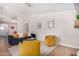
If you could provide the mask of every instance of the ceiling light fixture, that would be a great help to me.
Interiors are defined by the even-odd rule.
[[[30,7],[31,5],[31,3],[25,3],[25,6]]]

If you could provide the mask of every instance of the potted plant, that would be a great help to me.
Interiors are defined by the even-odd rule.
[[[75,24],[75,28],[79,28],[79,14],[77,14],[76,17]]]
[[[77,14],[76,17],[77,20],[79,20],[79,14]]]

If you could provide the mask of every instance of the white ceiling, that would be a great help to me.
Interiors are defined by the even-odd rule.
[[[13,14],[17,14],[15,13],[17,12],[21,14],[27,15],[36,14],[42,13],[55,12],[63,11],[68,10],[73,10],[75,8],[73,6],[75,5],[71,3],[31,3],[31,4],[30,8],[29,6],[25,6],[25,4],[23,3],[2,3],[4,4],[0,4],[0,6],[1,6],[3,7],[0,7],[4,9],[4,13],[10,14],[9,13]],[[11,12],[10,13],[10,11],[11,11]]]
[[[9,19],[14,16],[18,16],[21,17],[21,15],[24,19],[25,18],[31,15],[36,14],[46,13],[57,12],[70,10],[74,10],[75,8],[74,9],[74,4],[72,3],[31,3],[31,6],[29,6],[24,3],[0,3],[0,15],[2,15],[6,16],[5,19],[7,16],[7,20],[9,16]],[[1,20],[1,19],[0,18],[0,20]]]

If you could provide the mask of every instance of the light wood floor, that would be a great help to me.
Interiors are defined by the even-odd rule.
[[[9,48],[7,37],[0,37],[0,56],[11,56],[10,51],[9,53],[8,46]]]
[[[48,56],[76,56],[77,54],[77,49],[64,46],[58,45],[57,47],[48,54]],[[0,56],[11,56],[11,55],[8,49],[9,45],[8,44],[7,37],[0,37]]]
[[[55,49],[48,54],[48,56],[77,56],[77,49],[64,46],[58,45]]]

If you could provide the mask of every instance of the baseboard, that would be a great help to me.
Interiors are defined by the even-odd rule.
[[[59,43],[59,45],[65,46],[73,48],[79,49],[79,47],[66,44],[62,43]]]

